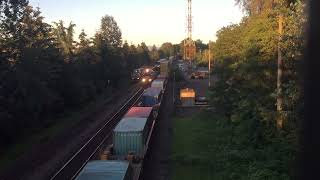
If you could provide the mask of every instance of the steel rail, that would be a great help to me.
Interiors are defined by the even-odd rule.
[[[127,109],[128,109],[128,105],[135,99],[134,103],[131,104],[129,108],[131,107],[138,101],[142,94],[143,88],[139,88],[139,90],[125,102],[123,106],[110,118],[108,120],[89,140],[67,161],[50,179],[50,180],[54,180],[60,173],[64,171],[67,166],[77,157],[80,155],[83,150],[87,148],[90,143],[96,138],[97,138],[102,131],[104,129],[122,112]],[[82,164],[81,168],[77,170],[76,174],[73,175],[72,179],[79,173],[84,166],[92,157],[97,151],[101,146],[105,140],[109,137],[110,137],[111,133],[108,133],[99,144],[97,148],[90,154],[89,158],[86,159],[85,163]]]

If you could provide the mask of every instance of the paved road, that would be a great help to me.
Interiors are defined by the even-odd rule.
[[[207,79],[190,79],[188,80],[187,81],[187,85],[186,83],[185,88],[191,88],[195,90],[196,94],[196,96],[201,96],[199,97],[206,96],[208,92],[208,86],[209,80]]]
[[[185,73],[184,74],[186,80],[186,84],[185,82],[182,87],[179,88],[191,88],[195,90],[196,94],[196,96],[201,96],[199,97],[206,96],[207,96],[208,92],[209,83],[209,79],[190,79],[190,76]],[[212,87],[214,83],[214,79],[212,76],[210,79],[210,84]]]

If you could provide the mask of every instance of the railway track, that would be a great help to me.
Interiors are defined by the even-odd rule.
[[[121,118],[129,109],[131,107],[138,101],[141,96],[144,89],[139,87],[139,90],[125,102],[123,106],[115,113],[114,113],[112,117],[108,119],[104,125],[81,147],[55,174],[51,176],[50,180],[70,179],[74,179],[88,161],[92,159],[96,155],[98,151],[107,139],[111,137],[113,128],[114,128]]]

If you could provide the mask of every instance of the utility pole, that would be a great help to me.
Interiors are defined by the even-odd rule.
[[[208,74],[209,78],[209,81],[208,86],[211,87],[211,55],[210,44],[210,40],[209,42],[209,46],[208,44],[209,51],[208,49],[209,57],[208,68],[209,76]]]
[[[283,106],[282,87],[282,74],[283,64],[282,55],[281,44],[283,32],[283,23],[284,19],[283,15],[280,14],[279,16],[278,23],[279,28],[278,31],[279,35],[278,36],[278,57],[277,66],[278,64],[277,71],[277,111],[279,115],[279,116],[277,119],[277,126],[280,130],[283,126],[283,119],[282,114]]]
[[[173,72],[173,90],[172,88],[173,92],[173,105],[175,101],[175,72]]]

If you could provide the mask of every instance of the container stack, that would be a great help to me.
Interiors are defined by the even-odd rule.
[[[139,156],[143,156],[144,146],[147,138],[149,127],[150,129],[150,123],[148,122],[148,118],[142,118],[126,117],[121,120],[114,130],[114,138],[113,136],[114,148],[115,154],[119,156],[125,156],[131,152]]]
[[[142,106],[146,106],[151,107],[159,103],[159,102],[161,98],[161,91],[163,91],[159,88],[149,87],[151,88],[147,88],[144,92],[142,96]]]
[[[132,171],[129,165],[129,162],[123,161],[105,161],[102,160],[98,161],[90,161],[82,170],[76,179],[77,180],[89,180],[87,179],[94,180],[99,180],[103,179],[110,180],[127,180],[130,178]]]
[[[157,79],[153,81],[151,85],[151,87],[156,88],[160,88],[163,92],[165,88],[165,79]]]
[[[162,61],[160,64],[160,75],[166,77],[168,77],[169,67],[169,62],[167,61]]]

